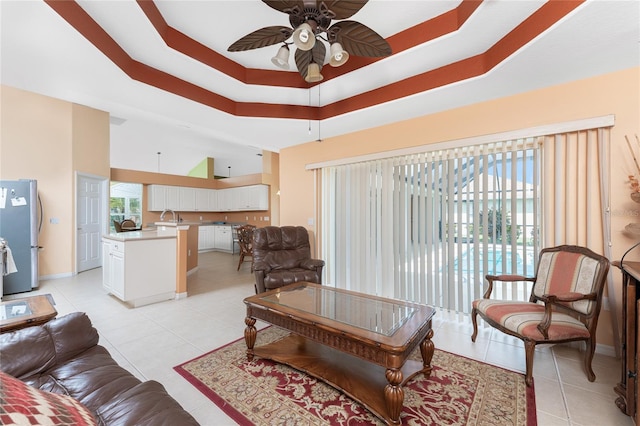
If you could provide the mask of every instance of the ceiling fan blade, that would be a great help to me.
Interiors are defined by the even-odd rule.
[[[304,1],[300,0],[261,0],[266,4],[272,8],[278,11],[289,14],[293,11],[297,10],[302,11],[304,7]]]
[[[331,11],[333,16],[329,16],[333,19],[345,19],[349,18],[359,11],[367,2],[369,0],[317,0],[317,8],[322,12],[325,8]]]
[[[390,46],[384,38],[368,27],[356,21],[342,21],[334,24],[327,31],[330,41],[335,40],[341,44],[344,49],[352,55],[370,57],[382,57],[391,55],[392,51]]]
[[[297,69],[304,79],[307,73],[307,69],[312,60],[319,65],[321,71],[324,64],[325,57],[326,53],[326,47],[323,43],[318,41],[310,51],[304,51],[297,48],[294,56]]]
[[[233,52],[243,51],[255,49],[283,42],[290,37],[293,31],[291,28],[282,26],[271,26],[269,27],[262,28],[244,36],[229,46],[228,51]]]
[[[323,67],[326,55],[326,48],[325,44],[319,41],[317,41],[311,51],[313,55],[313,59],[315,63],[316,63],[320,66],[320,70]]]

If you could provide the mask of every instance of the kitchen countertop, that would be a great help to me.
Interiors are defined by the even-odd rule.
[[[247,224],[244,222],[231,222],[209,221],[183,221],[179,222],[167,221],[154,222],[153,226],[164,226],[173,227],[182,225],[189,226],[233,226],[237,225],[241,226]]]
[[[108,234],[103,235],[103,238],[109,239],[122,242],[129,241],[144,240],[176,238],[175,232],[171,233],[167,233],[157,229],[144,229],[140,231],[120,232],[121,233],[112,232]]]

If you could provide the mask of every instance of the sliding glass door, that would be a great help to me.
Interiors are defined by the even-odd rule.
[[[335,286],[373,294],[425,303],[459,312],[469,312],[472,300],[483,296],[485,274],[518,274],[533,276],[539,246],[540,212],[540,196],[539,147],[534,138],[530,138],[454,149],[441,150],[379,160],[322,168],[322,182],[323,258],[327,261],[325,282]],[[529,288],[523,285],[500,288],[498,296],[526,299]]]

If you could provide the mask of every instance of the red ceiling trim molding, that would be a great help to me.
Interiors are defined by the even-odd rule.
[[[552,0],[548,2],[484,53],[376,89],[321,107],[243,102],[237,102],[132,59],[75,1],[44,0],[47,4],[128,75],[133,79],[236,116],[305,119],[326,119],[426,91],[449,84],[485,74],[579,6],[586,0]],[[441,19],[445,22],[464,22],[477,8],[479,1],[464,0],[456,14],[448,12],[435,19]],[[411,41],[403,39],[409,34],[426,32],[430,29],[420,24],[389,38],[394,52],[412,47]],[[257,80],[270,81],[272,71],[246,70],[246,74]],[[223,57],[231,68],[242,67]],[[294,75],[300,80],[297,74],[273,71],[277,74]],[[206,46],[192,48],[199,51]],[[162,31],[169,31],[167,26]],[[429,33],[433,38],[436,33]],[[154,20],[160,19],[155,15]]]
[[[263,103],[239,103],[133,59],[122,49],[76,1],[67,1],[45,0],[46,3],[125,73],[130,78],[233,115],[252,116],[275,118],[309,119],[319,114],[313,110],[319,107],[303,107],[292,105],[269,104]]]
[[[153,0],[137,0],[138,5],[161,37],[167,46],[231,77],[246,84],[256,84],[297,88],[308,88],[309,86],[305,81],[300,79],[298,73],[281,72],[270,70],[248,69],[224,56],[168,25]]]
[[[394,55],[408,49],[412,48],[451,33],[458,31],[483,2],[483,0],[463,0],[456,8],[407,29],[387,38],[387,40],[391,47]]]
[[[302,80],[297,72],[289,72],[246,68],[202,44],[169,25],[164,18],[153,0],[137,0],[138,5],[161,37],[167,46],[246,84],[274,86],[297,88],[309,88],[309,84]],[[463,0],[457,7],[436,17],[389,37],[388,41],[394,54],[427,42],[458,30],[479,6],[483,0]],[[330,67],[323,67],[324,82],[333,78],[366,66],[384,58],[366,58],[352,56],[347,64],[338,68]]]
[[[516,51],[551,27],[586,1],[584,0],[551,0],[537,10],[486,52],[487,65],[489,70],[500,63]]]
[[[579,6],[586,0],[553,0],[545,4],[484,53],[425,72],[368,92],[324,106],[320,112],[320,119],[326,119],[346,113],[384,103],[485,74]]]

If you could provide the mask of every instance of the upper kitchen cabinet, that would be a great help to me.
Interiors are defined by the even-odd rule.
[[[196,211],[196,193],[197,189],[188,187],[179,187],[178,192],[179,190],[179,206],[178,211]]]
[[[195,188],[195,210],[204,212],[208,211],[212,211],[210,204],[210,193],[216,191],[208,189],[201,188]]]
[[[217,211],[234,211],[235,209],[234,195],[233,190],[236,188],[225,189],[217,190]]]
[[[217,211],[218,204],[217,201],[217,190],[212,189],[196,188],[195,193],[196,200],[195,201],[195,211],[210,212]]]
[[[180,210],[180,188],[173,186],[166,186],[165,209],[168,209],[176,211]]]
[[[149,185],[148,192],[148,209],[151,211],[162,211],[166,209],[179,210],[179,202],[180,196],[179,191],[179,187],[163,185]]]
[[[253,185],[251,186],[233,188],[234,196],[235,210],[247,211],[258,210],[268,210],[269,190],[268,185]]]
[[[161,211],[167,209],[184,212],[193,211],[212,212],[269,210],[269,187],[265,185],[253,185],[249,186],[216,190],[211,189],[171,186],[163,185],[149,185],[148,194],[148,207],[150,211]]]

